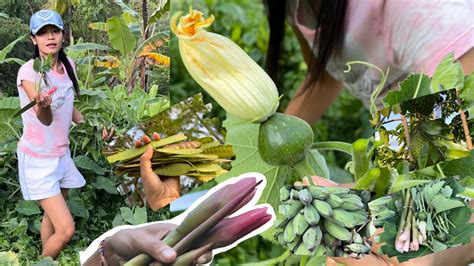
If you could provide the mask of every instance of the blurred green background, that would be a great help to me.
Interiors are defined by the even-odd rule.
[[[207,17],[213,13],[216,19],[212,26],[207,30],[226,36],[235,42],[259,64],[264,66],[269,36],[269,30],[265,8],[262,1],[244,0],[181,0],[172,2],[172,13],[179,11],[187,12],[191,5],[193,9],[200,10]],[[368,120],[369,112],[360,101],[344,91],[327,111],[319,122],[312,125],[315,135],[315,141],[323,141],[334,140],[352,142],[361,137],[369,137],[373,134]],[[290,27],[287,25],[280,61],[281,79],[283,83],[279,89],[283,96],[280,102],[279,111],[284,110],[305,76],[306,68],[298,43]],[[213,111],[210,115],[225,120],[225,111],[212,100],[188,74],[180,58],[177,39],[173,34],[171,40],[171,98],[174,103],[200,92],[204,94],[205,101],[213,103]],[[276,257],[284,251],[277,245],[273,245],[258,237],[256,237],[242,243],[235,248],[223,254],[216,256],[214,263],[221,265],[254,262]],[[348,159],[344,154],[336,152],[324,152],[323,154],[327,161],[331,172],[331,177],[338,182],[352,182],[352,177],[343,169]]]

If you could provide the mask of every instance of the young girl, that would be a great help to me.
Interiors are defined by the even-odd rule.
[[[33,70],[33,60],[28,61],[20,68],[17,78],[17,84],[21,106],[24,106],[34,99],[38,104],[22,114],[23,126],[23,134],[19,141],[17,150],[19,177],[22,193],[25,200],[38,200],[44,212],[41,228],[42,255],[56,258],[65,245],[73,236],[75,229],[74,221],[66,203],[67,193],[68,188],[78,188],[85,185],[85,180],[76,167],[70,155],[68,134],[72,122],[78,123],[83,120],[82,114],[73,107],[74,93],[79,94],[79,89],[73,62],[67,57],[62,48],[64,39],[63,22],[59,14],[50,10],[42,10],[32,15],[30,22],[31,39],[35,47],[34,58],[44,58],[48,55],[52,55],[51,69],[45,74],[45,82],[41,80],[40,93],[36,93],[35,82],[39,81],[39,74]],[[46,92],[55,87],[58,88],[50,95]]]

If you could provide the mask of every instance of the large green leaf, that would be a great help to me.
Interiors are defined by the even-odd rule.
[[[455,88],[462,88],[464,79],[464,75],[462,67],[459,61],[455,61],[453,53],[449,53],[438,65],[432,77],[431,85],[433,92],[438,92]]]
[[[119,51],[124,56],[129,55],[134,49],[136,44],[136,40],[129,28],[123,19],[119,17],[113,17],[107,20],[107,30],[109,38],[113,48]]]
[[[151,36],[146,40],[138,45],[138,47],[136,50],[136,56],[140,55],[145,49],[145,47],[151,47],[153,51],[155,49],[156,49],[169,42],[170,35],[169,31],[161,31],[156,33]]]
[[[390,91],[387,95],[383,100],[384,103],[389,106],[392,106],[399,103],[419,97],[433,93],[431,90],[431,81],[429,77],[423,74],[411,74],[404,80],[400,84],[400,90],[396,91]],[[415,89],[418,88],[418,90]]]
[[[109,51],[112,49],[109,47],[101,44],[95,43],[82,43],[73,45],[67,47],[67,50],[80,51],[94,50],[105,51]]]
[[[0,51],[0,63],[3,63],[6,58],[7,54],[10,53],[13,48],[16,44],[17,43],[22,40],[27,36],[25,35],[23,35],[21,36],[9,44]]]
[[[98,176],[96,183],[93,185],[98,189],[104,189],[107,193],[116,195],[118,192],[116,188],[115,183],[111,180],[107,178],[100,176],[99,178]]]
[[[107,171],[96,163],[96,162],[89,158],[81,155],[74,158],[74,161],[77,167],[95,172],[97,174],[102,175]]]
[[[128,6],[120,0],[114,0],[115,4],[119,5],[124,13],[125,12],[126,12],[135,17],[139,16],[138,15],[138,13],[134,10]]]
[[[170,10],[170,4],[172,0],[160,0],[159,6],[158,7],[152,14],[149,18],[148,25],[150,25],[156,22],[165,14]]]
[[[453,54],[451,53],[446,56],[438,65],[431,79],[427,75],[421,74],[410,74],[405,80],[400,83],[400,89],[397,91],[390,91],[383,100],[384,104],[391,106],[409,100],[423,96],[455,88],[462,88],[464,80],[463,71],[459,62],[454,60]]]
[[[25,215],[29,216],[42,213],[35,201],[30,201],[20,200],[17,205],[16,207],[16,211]]]

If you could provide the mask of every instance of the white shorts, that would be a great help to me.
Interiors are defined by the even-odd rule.
[[[84,178],[77,169],[70,155],[69,151],[61,157],[53,158],[39,158],[30,156],[18,148],[17,150],[19,179],[22,193],[25,200],[38,200],[52,197],[61,193],[61,188],[78,188],[84,186],[86,182]]]

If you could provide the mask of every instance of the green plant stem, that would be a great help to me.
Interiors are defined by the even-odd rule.
[[[284,250],[286,251],[279,256],[278,257],[266,260],[253,263],[249,263],[241,264],[238,265],[245,266],[262,266],[267,265],[265,266],[271,265],[275,265],[281,263],[283,263],[289,256],[291,254],[289,250]]]
[[[315,176],[316,174],[316,173],[312,167],[308,160],[308,156],[305,156],[304,158],[292,166],[292,168],[296,170],[296,171],[300,177],[308,177]]]
[[[366,172],[356,183],[356,189],[368,189],[371,184],[378,178],[379,178],[381,174],[381,170],[378,168],[373,168]]]
[[[407,205],[409,204],[411,197],[410,198],[411,194],[406,188],[405,190],[405,198],[403,203],[403,207],[402,214],[400,218],[400,222],[398,231],[396,239],[398,239],[398,238],[400,235],[405,226],[406,220],[407,215],[408,211]]]
[[[350,143],[335,141],[328,141],[324,142],[317,142],[312,144],[312,149],[323,150],[333,150],[343,152],[350,155],[352,154],[352,148]]]
[[[305,266],[309,258],[309,256],[301,256],[300,265],[301,266]]]
[[[367,155],[368,140],[366,139],[357,139],[352,145],[352,153],[353,165],[355,181],[357,182],[359,179],[363,177],[368,170],[369,162]]]

